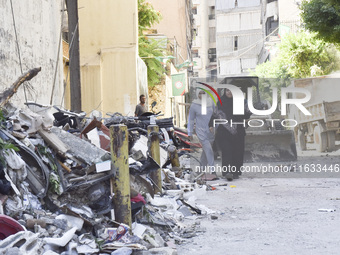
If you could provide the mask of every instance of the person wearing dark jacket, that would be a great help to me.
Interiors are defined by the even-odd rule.
[[[215,140],[218,146],[222,153],[222,175],[230,181],[238,178],[241,174],[241,166],[243,166],[243,162],[245,145],[245,127],[243,124],[250,117],[251,113],[245,100],[245,111],[244,115],[233,115],[233,95],[229,89],[225,89],[225,90],[221,98],[222,105],[218,104],[217,110],[213,117],[214,118],[223,119],[229,122],[225,124],[219,124],[216,131]],[[210,126],[212,122],[211,120]]]

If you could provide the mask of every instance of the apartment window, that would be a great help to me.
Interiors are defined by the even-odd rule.
[[[273,32],[275,32],[271,35],[277,36],[278,34],[278,25],[279,23],[277,18],[276,17],[276,21],[273,15],[272,17],[269,17],[266,22],[266,35],[268,35],[272,33]]]
[[[238,49],[238,36],[234,36],[233,39],[233,47],[234,51],[237,51]]]
[[[210,62],[216,62],[216,48],[210,48],[208,51],[208,57]]]
[[[196,15],[197,13],[197,7],[193,7],[192,10],[192,14]]]
[[[192,50],[192,58],[198,58],[199,56],[198,50]]]
[[[210,6],[209,9],[209,20],[211,20],[215,19],[215,6]]]
[[[208,74],[207,81],[210,82],[216,82],[217,80],[217,69],[215,69],[211,70]]]
[[[235,7],[238,7],[238,0],[235,0]]]
[[[210,27],[209,30],[209,42],[212,43],[216,42],[216,27]]]

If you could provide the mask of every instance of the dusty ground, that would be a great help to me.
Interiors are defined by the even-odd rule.
[[[218,254],[286,254],[340,254],[340,174],[332,174],[337,178],[323,178],[330,175],[321,175],[316,178],[309,178],[309,174],[293,173],[288,173],[285,178],[276,178],[266,174],[260,174],[244,173],[240,179],[229,182],[227,187],[217,187],[217,190],[209,191],[197,200],[197,202],[219,212],[217,220],[211,220],[208,215],[199,220],[202,227],[206,228],[205,232],[199,233],[194,237],[178,247],[178,254],[190,255],[209,254],[213,255]],[[331,165],[340,164],[340,150],[335,152],[319,154],[313,151],[299,152],[297,166],[314,163],[330,166]],[[335,212],[320,212],[319,209],[331,209]],[[218,180],[210,183],[220,183],[225,181]],[[290,164],[289,161],[282,164]]]

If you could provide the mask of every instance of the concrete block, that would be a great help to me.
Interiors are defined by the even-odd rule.
[[[29,231],[21,231],[17,233],[8,237],[0,242],[0,254],[16,254],[15,252],[19,250],[19,254],[32,255],[40,254],[40,250],[42,246],[42,239],[38,238],[39,234],[35,234]],[[15,247],[17,248],[19,249],[15,249]]]

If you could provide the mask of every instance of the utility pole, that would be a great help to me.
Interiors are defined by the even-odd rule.
[[[78,0],[66,0],[68,16],[69,42],[69,54],[70,84],[71,110],[71,111],[80,112],[81,110],[81,93],[80,72],[80,68],[79,45],[79,35],[78,12]]]

